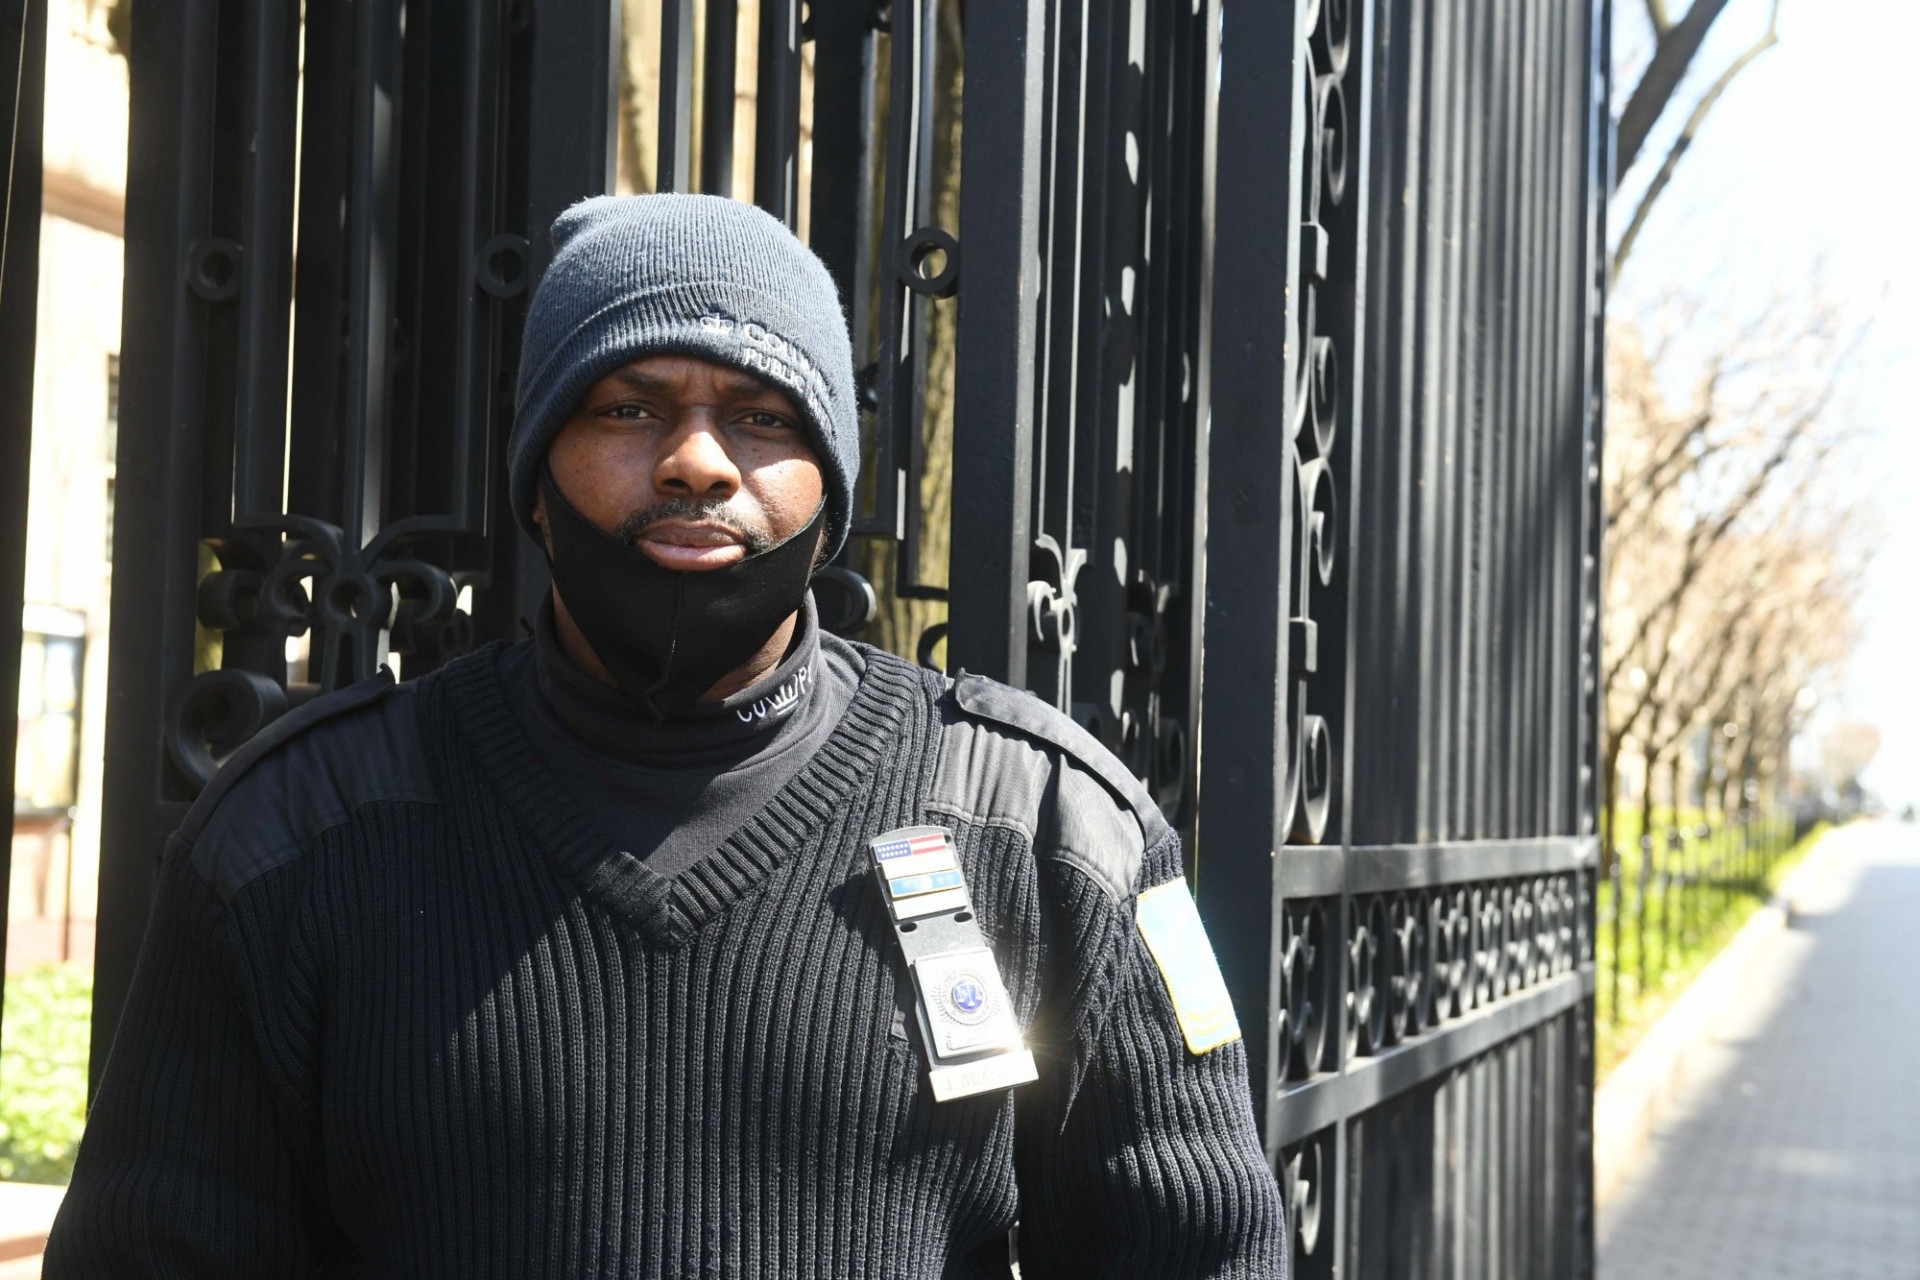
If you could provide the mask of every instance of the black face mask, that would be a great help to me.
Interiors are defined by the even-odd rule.
[[[826,504],[806,527],[779,543],[721,569],[689,572],[665,569],[639,549],[606,532],[581,515],[559,491],[549,472],[543,472],[542,483],[554,582],[573,620],[624,696],[639,713],[657,722],[689,709],[724,676],[739,667],[767,641],[779,624],[801,607],[810,581]]]

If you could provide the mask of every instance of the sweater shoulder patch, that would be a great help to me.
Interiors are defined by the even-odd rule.
[[[1177,876],[1140,893],[1136,906],[1136,925],[1161,976],[1189,1051],[1200,1056],[1242,1037],[1222,973],[1186,881]]]
[[[254,878],[297,856],[319,833],[346,820],[357,809],[379,800],[434,801],[419,740],[411,686],[400,686],[384,668],[380,676],[318,699],[276,720],[229,757],[192,807],[176,838],[190,846],[193,865],[224,903]]]
[[[1163,817],[1137,780],[1085,729],[1030,694],[963,672],[954,683],[941,744],[940,763],[928,805],[974,821],[1014,827],[1033,841],[1045,828],[1059,856],[1096,880],[1116,902],[1132,896],[1145,851],[1169,833]]]

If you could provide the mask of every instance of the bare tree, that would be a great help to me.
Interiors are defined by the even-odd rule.
[[[1635,165],[1660,119],[1668,112],[1711,31],[1727,8],[1728,0],[1694,0],[1677,21],[1671,18],[1667,0],[1645,0],[1646,15],[1654,41],[1653,52],[1621,112],[1616,133],[1616,167],[1623,174]],[[1777,43],[1780,0],[1771,0],[1767,27],[1762,36],[1735,58],[1695,101],[1654,176],[1637,201],[1612,259],[1610,273],[1616,280],[1654,208],[1715,105],[1742,71]]]
[[[1842,661],[1851,642],[1846,625],[1812,626],[1810,617],[1845,624],[1858,588],[1857,516],[1817,500],[1847,432],[1833,409],[1834,391],[1844,376],[1846,347],[1824,309],[1778,306],[1714,343],[1703,341],[1699,306],[1672,298],[1638,324],[1616,321],[1609,339],[1609,447],[1605,476],[1609,544],[1603,674],[1608,703],[1608,735],[1602,751],[1603,812],[1610,818],[1618,797],[1622,754],[1631,743],[1648,779],[1709,725],[1731,741],[1715,749],[1722,770],[1736,754],[1742,777],[1760,768],[1758,718],[1776,721],[1779,686]],[[1666,383],[1684,362],[1694,370],[1684,395],[1671,394]],[[1641,804],[1650,809],[1650,789],[1643,781]]]

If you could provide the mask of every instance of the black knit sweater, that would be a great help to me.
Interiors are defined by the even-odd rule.
[[[1190,1056],[1132,918],[1130,899],[1020,825],[943,815],[1042,1073],[1012,1092],[934,1103],[907,1013],[909,996],[865,848],[876,833],[922,821],[949,699],[944,681],[872,650],[846,717],[808,764],[721,848],[674,878],[658,876],[592,828],[523,738],[501,694],[496,647],[404,687],[355,690],[230,763],[166,850],[150,932],[47,1258],[47,1277],[1004,1276],[1015,1221],[1024,1276],[1285,1276],[1279,1196],[1252,1127],[1241,1045]],[[1135,890],[1179,874],[1170,835],[1138,859]]]

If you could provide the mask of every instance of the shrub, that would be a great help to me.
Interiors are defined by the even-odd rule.
[[[0,1179],[62,1184],[69,1180],[85,1116],[92,981],[91,971],[76,965],[47,965],[6,975],[3,1021],[0,1025]]]

